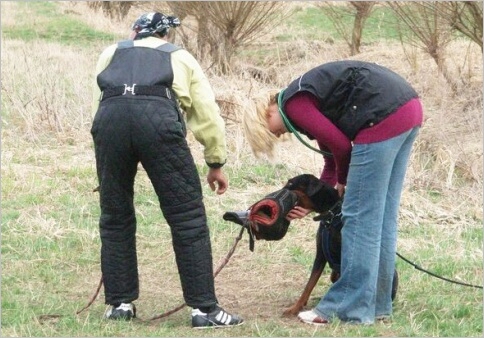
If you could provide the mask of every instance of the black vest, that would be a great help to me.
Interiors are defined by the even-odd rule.
[[[308,91],[317,97],[319,104],[319,110],[349,138],[352,141],[360,130],[376,124],[395,111],[401,106],[413,98],[419,97],[416,92],[401,76],[386,68],[373,63],[357,61],[336,61],[319,66],[307,72],[297,79],[290,83],[283,93],[282,106],[297,92]],[[305,131],[299,129],[295,126],[300,132],[305,133]]]
[[[171,88],[173,83],[174,74],[171,64],[171,52],[181,48],[169,43],[163,44],[156,48],[134,46],[132,39],[118,42],[118,46],[109,64],[97,77],[97,81],[99,88],[103,91],[108,88],[118,87],[124,85],[131,86],[135,84],[139,86],[144,86],[163,85]]]

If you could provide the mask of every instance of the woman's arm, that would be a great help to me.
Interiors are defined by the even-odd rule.
[[[307,92],[296,93],[285,105],[285,111],[287,115],[299,128],[303,130],[317,141],[319,146],[330,150],[333,155],[334,164],[338,183],[345,185],[348,172],[352,146],[350,140],[326,117],[318,110],[319,104],[315,96]]]

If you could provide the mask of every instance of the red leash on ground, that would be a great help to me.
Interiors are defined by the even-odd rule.
[[[214,273],[214,279],[219,273],[226,265],[235,251],[236,247],[241,239],[245,228],[241,226],[241,229],[238,236],[237,236],[233,245],[219,266]],[[92,305],[99,294],[101,288],[103,283],[103,278],[101,277],[97,288],[94,294],[91,299],[86,306],[85,306],[80,310],[76,312],[77,316]],[[180,310],[186,306],[186,302],[173,309],[159,315],[153,317],[147,320],[141,320],[144,321],[150,321],[160,319],[168,316]]]

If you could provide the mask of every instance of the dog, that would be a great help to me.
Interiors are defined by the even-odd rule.
[[[337,190],[310,174],[303,174],[290,179],[284,187],[285,188],[295,192],[299,198],[297,204],[307,209],[311,209],[320,214],[312,219],[320,222],[316,235],[316,254],[308,281],[302,293],[299,298],[294,304],[283,311],[283,316],[296,316],[307,304],[309,298],[313,290],[320,278],[327,263],[329,263],[331,270],[330,281],[333,283],[339,279],[340,273],[341,249],[341,229],[343,225],[341,217],[341,212],[342,200],[339,196]],[[398,286],[398,274],[396,270],[393,279],[392,300],[395,298]]]
[[[337,264],[331,264],[331,270],[330,280],[334,283],[339,277],[339,264],[341,252],[341,235],[340,230],[342,226],[341,219],[341,202],[337,190],[310,174],[305,174],[290,178],[284,188],[294,191],[299,198],[297,204],[306,209],[310,209],[320,214],[314,220],[321,220],[320,225],[316,234],[316,254],[309,279],[301,295],[297,301],[283,312],[283,316],[296,316],[305,306],[313,290],[320,278],[325,267],[328,262],[337,261]],[[327,247],[323,247],[323,234],[330,239],[324,242]],[[321,219],[325,216],[329,216],[323,222]]]
[[[340,275],[341,249],[341,230],[343,226],[341,210],[342,201],[336,189],[311,174],[302,174],[288,180],[284,187],[280,190],[255,203],[249,211],[226,212],[223,218],[246,227],[251,234],[256,230],[250,220],[250,212],[259,214],[254,217],[271,220],[266,222],[269,226],[267,232],[272,228],[276,228],[279,234],[281,219],[286,217],[279,214],[274,210],[284,210],[288,212],[287,205],[283,207],[275,207],[274,196],[282,195],[287,196],[285,192],[289,191],[296,195],[297,199],[291,198],[291,204],[295,199],[295,204],[320,214],[312,219],[320,222],[316,235],[316,253],[310,275],[302,293],[297,301],[283,311],[283,317],[296,316],[307,304],[309,298],[314,288],[317,284],[327,264],[331,267],[330,281],[333,283],[337,281]],[[392,301],[395,297],[398,286],[398,275],[396,269],[393,281]],[[255,236],[256,239],[274,240],[262,232],[258,232]],[[276,240],[282,239],[289,223],[286,219],[282,236],[278,236]],[[264,206],[254,211],[254,207],[260,204]],[[253,251],[253,237],[251,239],[251,251]],[[279,223],[277,227],[273,223]],[[278,218],[279,222],[274,219]]]

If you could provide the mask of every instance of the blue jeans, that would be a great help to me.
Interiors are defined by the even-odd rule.
[[[342,211],[343,226],[342,231],[341,272],[340,278],[331,286],[314,310],[319,315],[329,319],[336,317],[343,321],[367,324],[374,323],[375,317],[392,315],[392,302],[391,298],[392,282],[395,269],[398,212],[403,184],[413,142],[418,134],[419,126],[391,139],[376,143],[354,145],[352,152]]]

